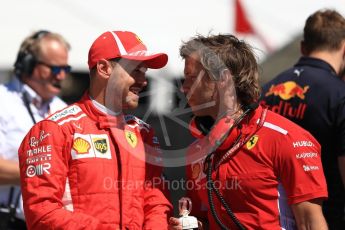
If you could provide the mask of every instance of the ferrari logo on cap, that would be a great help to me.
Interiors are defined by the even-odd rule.
[[[125,136],[128,143],[134,148],[136,147],[137,143],[137,138],[136,134],[130,131],[126,130],[125,132]]]
[[[137,40],[141,43],[143,44],[142,40],[136,35]]]
[[[257,135],[253,135],[255,136],[252,136],[246,144],[247,149],[249,150],[253,148],[256,144],[258,140],[259,137]]]

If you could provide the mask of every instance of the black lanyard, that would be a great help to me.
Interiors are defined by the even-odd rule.
[[[28,98],[28,94],[27,92],[23,92],[22,95],[25,106],[34,124],[36,124],[37,123],[35,118],[34,117],[33,113],[30,107],[30,103]]]
[[[19,202],[21,194],[21,192],[18,193],[15,199],[15,203],[13,204],[12,202],[14,194],[15,191],[13,186],[11,186],[10,189],[8,203],[7,205],[9,209],[9,217],[11,218],[15,218],[16,212],[17,207],[19,206]],[[36,120],[35,119],[32,111],[30,107],[30,103],[28,98],[28,94],[27,92],[23,92],[22,95],[23,100],[26,108],[34,124],[36,124]]]
[[[231,209],[229,205],[225,200],[223,196],[215,185],[215,184],[212,178],[213,162],[213,158],[216,151],[212,151],[206,158],[204,164],[204,171],[207,177],[207,192],[211,213],[214,218],[216,222],[220,227],[221,229],[225,230],[229,229],[222,221],[219,217],[216,211],[215,205],[213,199],[213,191],[217,198],[225,209],[226,212],[230,217],[238,229],[242,230],[246,229],[243,224],[239,221]],[[263,125],[266,117],[267,109],[263,109],[259,122],[256,129],[249,135],[245,138],[236,140],[236,144],[233,145],[221,159],[216,165],[215,168],[216,169],[226,160],[231,156],[245,144]],[[247,115],[250,111],[244,113],[241,118],[234,122],[233,126],[230,128],[228,133],[231,133],[232,129],[239,124],[246,114]]]
[[[263,125],[266,117],[267,111],[267,109],[263,109],[259,122],[256,129],[249,135],[245,138],[239,141],[226,152],[226,153],[220,160],[216,165],[215,168],[217,168],[227,159],[232,155],[254,136],[254,135]]]

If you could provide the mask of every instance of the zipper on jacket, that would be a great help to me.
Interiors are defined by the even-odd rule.
[[[112,136],[110,132],[111,139],[112,139],[115,150],[116,158],[117,158],[118,176],[118,181],[117,183],[119,196],[120,220],[120,224],[119,222],[120,228],[121,230],[123,225],[122,220],[123,213],[122,208],[122,171],[121,158],[119,148],[117,143],[113,135]],[[110,131],[111,133],[111,130]]]

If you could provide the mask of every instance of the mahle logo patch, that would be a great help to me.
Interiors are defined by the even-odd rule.
[[[94,138],[92,139],[96,150],[101,153],[104,154],[107,152],[108,148],[107,140],[104,138]]]
[[[257,135],[253,135],[255,136],[252,136],[246,144],[247,149],[249,150],[251,149],[256,145],[259,138]]]
[[[137,138],[136,134],[130,131],[126,130],[125,132],[125,136],[127,141],[133,148],[136,147],[137,143]]]

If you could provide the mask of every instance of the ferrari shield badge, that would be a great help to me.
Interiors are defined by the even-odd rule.
[[[135,148],[137,144],[137,137],[135,133],[127,130],[125,132],[125,136],[127,141],[131,147]]]
[[[255,136],[252,136],[246,144],[247,149],[249,150],[253,148],[256,144],[259,138],[258,135],[253,135]]]

